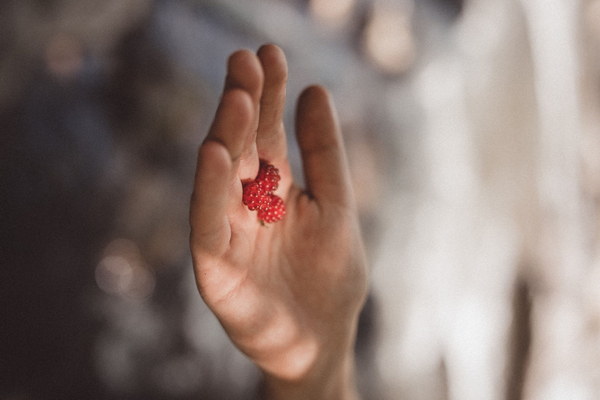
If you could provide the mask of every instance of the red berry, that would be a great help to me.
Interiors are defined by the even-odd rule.
[[[259,172],[257,176],[256,180],[264,191],[268,193],[274,192],[277,188],[280,177],[278,169],[271,164],[261,161],[260,166]]]
[[[243,189],[242,202],[247,206],[249,210],[256,210],[267,206],[269,199],[256,181],[252,181],[244,184]]]
[[[276,222],[282,219],[286,212],[284,202],[282,198],[276,195],[271,194],[269,197],[270,200],[268,206],[264,208],[258,210],[258,218],[266,223],[271,223]]]
[[[243,187],[242,202],[252,211],[257,210],[257,215],[259,219],[265,223],[272,223],[281,220],[285,214],[285,205],[283,199],[272,193],[277,189],[280,178],[278,169],[271,164],[261,160],[258,174],[254,181],[243,183]]]

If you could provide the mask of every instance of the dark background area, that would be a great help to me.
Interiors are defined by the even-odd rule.
[[[340,93],[355,93],[347,82],[358,78],[373,88],[401,78],[407,70],[385,71],[369,61],[358,44],[370,17],[371,3],[360,2],[342,27],[328,29],[317,22],[306,1],[255,2],[259,8],[240,2],[184,1],[26,1],[4,1],[0,6],[0,161],[2,265],[0,271],[0,398],[6,400],[69,399],[208,399],[251,398],[258,382],[258,373],[223,340],[221,331],[190,286],[191,279],[187,243],[187,207],[195,155],[217,101],[227,55],[239,47],[255,48],[263,42],[280,42],[290,57],[290,99],[309,83],[320,81]],[[376,120],[366,112],[342,119],[349,127],[348,141],[359,150],[394,157],[384,144],[386,123],[374,91],[361,93],[359,106],[384,118]],[[362,321],[358,346],[365,371],[369,370],[370,346],[375,331],[374,300],[370,300]],[[367,195],[360,210],[367,231],[374,239],[378,228],[372,200]],[[387,162],[386,157],[356,168],[372,175],[372,169]],[[458,2],[435,3],[455,15],[461,10]],[[341,102],[342,115],[347,117],[356,106],[351,100]],[[363,387],[374,387],[376,375],[364,372]],[[290,30],[278,32],[277,24],[263,24],[275,17]]]

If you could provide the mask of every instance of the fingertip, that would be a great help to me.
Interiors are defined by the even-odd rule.
[[[254,54],[250,50],[246,49],[240,49],[230,54],[227,61],[227,66],[228,70],[235,69],[237,66],[246,64],[248,63],[252,63],[254,58]]]
[[[334,138],[339,136],[339,127],[336,110],[330,93],[326,88],[320,85],[311,85],[304,89],[301,93],[298,100],[296,114],[297,134],[306,130],[305,128],[313,128],[326,131],[330,133],[329,137]]]
[[[286,57],[284,51],[278,46],[274,44],[266,44],[261,46],[257,52],[257,55],[265,71],[265,73],[270,80],[277,81],[283,81],[287,80],[288,69]]]
[[[257,54],[260,58],[264,56],[274,55],[279,56],[283,56],[284,54],[283,50],[277,45],[273,43],[265,43],[258,48]]]
[[[256,54],[246,49],[242,49],[231,54],[227,63],[227,69],[226,88],[241,88],[250,93],[255,100],[259,98],[263,83],[264,76],[260,61]]]
[[[331,104],[331,96],[328,90],[324,87],[320,85],[311,85],[304,89],[301,93],[299,97],[299,104],[307,104],[307,100],[309,104],[315,101],[320,104],[327,103]]]
[[[283,53],[283,51],[281,48],[281,47],[274,43],[264,43],[264,44],[260,46],[257,52],[259,54],[265,51],[272,51],[270,50],[277,51]]]

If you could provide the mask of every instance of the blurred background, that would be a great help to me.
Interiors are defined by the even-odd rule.
[[[291,139],[295,97],[309,83],[324,84],[334,93],[346,139],[372,271],[372,292],[361,319],[357,347],[360,388],[366,399],[455,400],[590,400],[600,398],[600,0],[58,0],[4,0],[0,5],[0,247],[0,400],[76,399],[254,399],[261,378],[255,368],[235,350],[196,292],[187,245],[187,214],[197,150],[216,108],[228,55],[239,48],[257,49],[264,42],[275,42],[287,52],[290,69],[286,123]],[[298,151],[291,145],[291,160],[301,181]]]

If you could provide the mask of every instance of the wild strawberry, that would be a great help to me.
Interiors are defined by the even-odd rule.
[[[284,202],[282,198],[276,195],[271,194],[269,197],[269,202],[268,206],[263,208],[259,209],[257,215],[259,219],[266,223],[271,223],[276,222],[282,219],[286,212]]]
[[[266,207],[269,203],[269,199],[256,181],[251,181],[243,184],[243,189],[242,202],[247,206],[249,210],[255,210]]]
[[[243,187],[242,202],[252,211],[257,210],[257,215],[260,220],[265,223],[272,223],[281,220],[285,214],[285,205],[282,198],[272,193],[277,189],[280,178],[278,169],[261,159],[259,171],[255,180],[250,182],[243,183]]]
[[[278,169],[271,164],[266,163],[266,162],[261,160],[260,167],[256,180],[260,186],[266,193],[270,193],[274,192],[277,188],[280,177]]]

